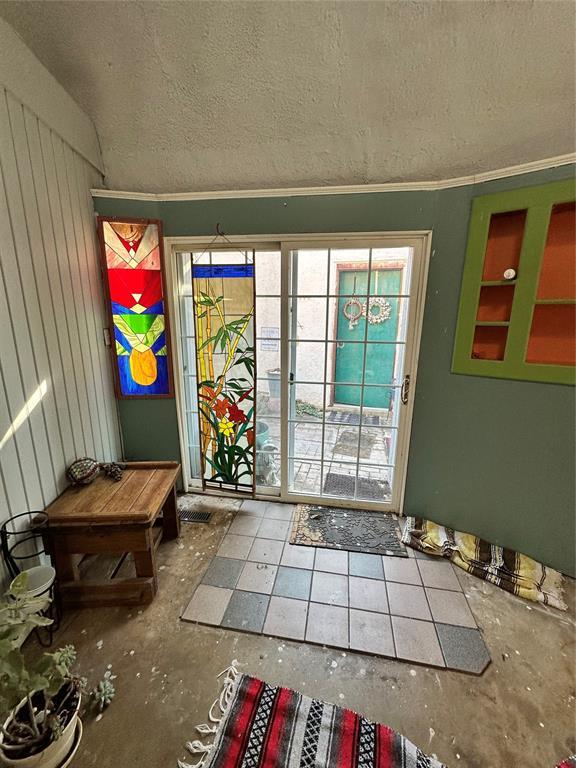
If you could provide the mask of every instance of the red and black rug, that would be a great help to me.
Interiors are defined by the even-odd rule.
[[[272,686],[256,678],[229,670],[219,705],[224,712],[218,726],[199,726],[200,733],[215,732],[214,743],[206,747],[198,741],[187,744],[190,751],[204,756],[195,765],[204,768],[445,768],[442,763],[424,753],[400,734],[385,725],[372,723],[350,710],[322,702],[300,694],[288,688]],[[189,763],[179,762],[180,768],[189,768]]]

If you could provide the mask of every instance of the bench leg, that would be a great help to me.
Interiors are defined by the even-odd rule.
[[[167,539],[171,539],[178,538],[180,534],[180,518],[178,513],[176,492],[175,487],[173,487],[165,502],[163,509],[163,536]]]
[[[57,577],[60,582],[71,581],[80,581],[79,566],[78,568],[79,559],[77,555],[71,554],[59,547],[56,539],[53,543],[51,555],[54,562],[54,567],[56,571]]]
[[[151,527],[147,532],[146,536],[147,542],[147,550],[134,552],[133,553],[137,577],[152,578],[154,586],[154,593],[156,593],[158,586],[157,572],[156,555]]]

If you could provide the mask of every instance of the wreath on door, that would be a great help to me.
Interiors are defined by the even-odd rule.
[[[363,314],[367,319],[370,324],[381,324],[390,318],[392,310],[391,304],[384,297],[371,297],[368,301],[363,304]]]
[[[391,304],[384,297],[372,297],[366,302],[362,302],[358,299],[354,297],[348,299],[343,306],[343,312],[344,316],[349,322],[349,329],[352,330],[356,327],[361,317],[366,317],[369,324],[379,324],[384,322],[390,318],[392,310]]]
[[[344,316],[349,322],[349,329],[352,330],[356,327],[360,319],[365,314],[365,306],[358,298],[349,298],[345,303],[343,307],[343,312]]]

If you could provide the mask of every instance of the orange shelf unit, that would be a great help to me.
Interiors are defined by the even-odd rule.
[[[508,328],[504,326],[476,326],[475,330],[473,343],[472,358],[496,361],[500,361],[504,360],[508,332]]]
[[[537,299],[576,299],[576,208],[575,203],[566,203],[553,206],[551,214],[547,238],[542,260],[537,293]]]
[[[477,321],[509,321],[511,312],[514,294],[514,285],[504,285],[500,286],[481,286],[477,315]]]
[[[573,178],[542,185],[515,189],[478,197],[473,200],[452,367],[454,373],[560,384],[576,385],[576,189]]]
[[[525,362],[561,365],[576,365],[576,304],[545,304],[535,306],[528,342]]]
[[[505,270],[511,268],[517,271],[523,242],[526,219],[526,209],[502,213],[496,213],[491,216],[485,255],[482,282],[502,280]]]

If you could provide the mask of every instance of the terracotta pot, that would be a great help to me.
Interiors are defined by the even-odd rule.
[[[72,751],[78,748],[81,732],[81,727],[78,731],[79,720],[78,715],[82,696],[78,695],[77,705],[71,719],[65,727],[59,739],[53,741],[43,750],[28,757],[18,758],[10,757],[2,748],[4,737],[0,732],[0,753],[5,764],[17,768],[60,768],[63,764],[67,765]],[[24,698],[15,709],[17,711],[27,704]],[[13,716],[11,713],[4,724],[5,730],[9,725]]]

